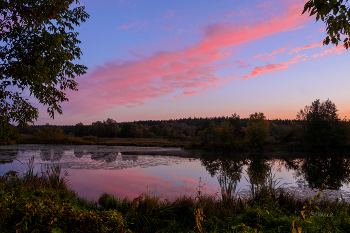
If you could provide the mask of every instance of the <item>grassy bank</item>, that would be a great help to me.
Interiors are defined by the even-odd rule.
[[[181,139],[177,138],[166,138],[162,137],[152,138],[104,138],[93,136],[88,136],[78,137],[70,135],[63,135],[57,138],[51,137],[47,137],[28,135],[22,134],[19,139],[17,143],[24,144],[52,144],[75,145],[96,145],[119,146],[126,146],[149,147],[181,147],[187,149],[196,150],[200,149],[205,150],[205,147],[201,146],[201,142],[199,138],[185,138]],[[282,151],[300,152],[304,152],[307,150],[303,144],[291,144],[281,145],[277,143],[267,143],[264,147],[265,151],[273,152]],[[242,148],[238,151],[240,152],[252,151],[247,147],[242,144]],[[4,142],[1,144],[5,145],[16,144],[16,142]]]
[[[183,139],[161,138],[101,138],[94,136],[88,136],[78,137],[67,135],[65,135],[57,139],[53,138],[47,138],[37,137],[29,135],[21,135],[19,143],[24,144],[57,144],[80,145],[96,145],[119,146],[127,146],[150,147],[185,147],[191,143],[194,139]]]
[[[81,198],[67,186],[67,180],[61,176],[59,167],[44,168],[42,172],[34,174],[32,160],[27,172],[20,175],[14,172],[10,172],[0,178],[0,232],[350,232],[350,223],[349,206],[346,202],[321,200],[318,196],[311,200],[302,200],[292,196],[278,187],[278,183],[270,176],[260,182],[250,183],[251,193],[248,198],[238,198],[235,193],[234,183],[228,178],[221,176],[219,180],[222,196],[208,196],[202,195],[202,187],[198,185],[198,192],[196,197],[183,196],[170,200],[164,200],[144,194],[132,200],[116,198],[108,194],[103,194],[97,202],[90,202]]]

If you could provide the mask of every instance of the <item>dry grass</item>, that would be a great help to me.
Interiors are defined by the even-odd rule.
[[[187,139],[178,139],[158,138],[96,138],[93,140],[88,140],[96,144],[110,145],[121,146],[132,146],[151,147],[182,147],[189,143],[191,141]]]
[[[25,144],[66,144],[89,145],[97,145],[120,146],[127,146],[150,147],[184,147],[189,144],[192,143],[193,139],[181,139],[159,138],[101,138],[93,136],[76,137],[72,136],[64,136],[61,140],[57,141],[52,140],[50,141],[46,141],[40,138],[26,135],[25,137],[21,137],[20,143]]]

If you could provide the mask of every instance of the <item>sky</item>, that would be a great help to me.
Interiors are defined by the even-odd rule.
[[[66,90],[69,101],[62,103],[63,115],[56,114],[54,120],[49,118],[46,107],[34,102],[34,106],[39,108],[40,114],[36,124],[74,125],[80,122],[86,125],[111,118],[119,122],[143,120],[160,120],[201,117],[230,116],[236,112],[243,119],[255,112],[263,112],[268,119],[295,119],[297,112],[317,99],[323,101],[329,99],[336,104],[340,118],[350,116],[350,90],[350,79],[348,71],[350,52],[341,46],[323,45],[322,41],[326,35],[325,24],[306,14],[300,15],[306,0],[252,0],[242,1],[222,0],[218,1],[204,0],[180,0],[174,1],[154,0],[150,1],[138,0],[81,0],[81,5],[85,6],[90,18],[76,29],[83,55],[76,63],[87,65],[87,74],[74,78],[79,84],[77,92]]]

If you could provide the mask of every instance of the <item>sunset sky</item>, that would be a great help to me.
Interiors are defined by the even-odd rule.
[[[325,25],[321,22],[315,22],[315,17],[301,14],[305,1],[295,0],[276,0],[266,1],[254,0],[242,1],[222,0],[218,1],[200,0],[180,0],[174,1],[154,0],[150,1],[134,0],[81,0],[90,18],[77,29],[83,53],[82,59],[75,62],[88,66],[88,70],[86,74],[75,79],[79,83],[78,92],[67,91],[68,102],[62,103],[63,115],[56,115],[55,120],[49,119],[45,106],[34,104],[40,111],[40,116],[36,124],[71,125],[81,122],[86,124],[111,118],[119,122],[139,120],[162,120],[193,117],[231,116],[234,112],[244,118],[255,112],[263,112],[268,119],[294,119],[298,111],[316,99],[333,101],[338,108],[340,117],[350,116],[350,82],[349,71],[350,51],[346,51],[342,45],[336,47],[332,45],[323,46],[322,41],[325,36]]]

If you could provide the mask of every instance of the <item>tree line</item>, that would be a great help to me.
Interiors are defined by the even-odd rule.
[[[229,117],[196,118],[189,118],[153,121],[154,120],[145,121],[123,122],[119,123],[114,120],[109,118],[104,121],[98,121],[94,122],[90,125],[85,125],[81,122],[73,126],[31,126],[20,128],[11,125],[15,141],[19,138],[19,133],[40,136],[40,137],[54,141],[67,135],[84,138],[88,137],[103,138],[164,138],[189,140],[187,148],[196,148],[212,150],[244,151],[250,149],[260,151],[266,149],[278,148],[288,150],[309,150],[348,149],[350,142],[350,122],[344,119],[342,121],[337,114],[338,110],[333,102],[329,100],[324,101],[316,100],[310,105],[306,106],[297,113],[296,119],[290,120],[283,120],[279,119],[271,120],[267,120],[264,113],[252,113],[249,118],[241,118],[236,113]]]

